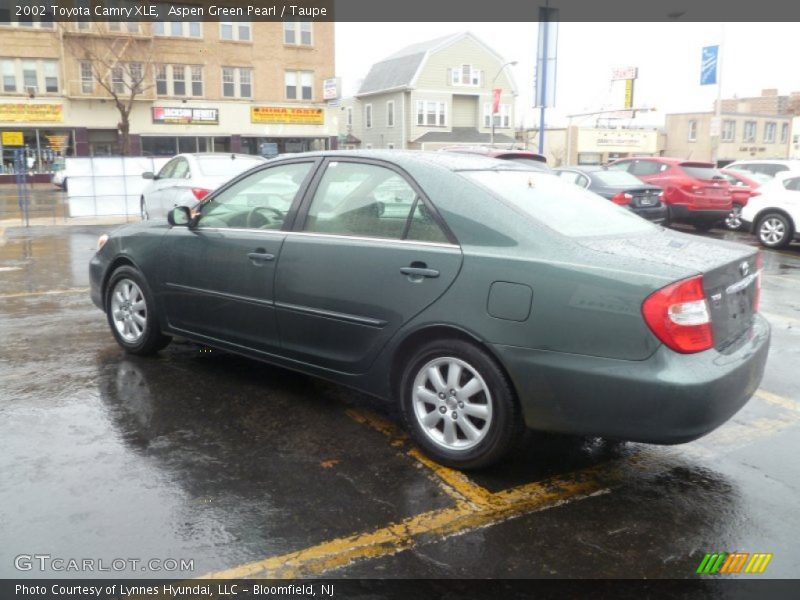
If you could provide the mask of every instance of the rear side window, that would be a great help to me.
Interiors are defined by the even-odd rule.
[[[330,162],[327,167],[310,206],[304,229],[308,231],[348,236],[358,236],[393,239],[410,239],[433,242],[447,242],[446,237],[405,178],[393,170],[378,165],[343,162]]]
[[[725,178],[719,170],[711,167],[689,166],[683,166],[682,164],[681,168],[686,175],[693,178],[707,180],[716,179],[720,179],[724,180]]]
[[[633,175],[640,176],[654,175],[668,169],[668,165],[654,161],[635,161],[629,170]]]
[[[794,177],[796,178],[790,178],[783,181],[783,185],[787,190],[796,191],[800,191],[800,178]]]
[[[465,171],[461,175],[482,187],[489,194],[497,195],[505,202],[544,225],[563,235],[571,237],[636,234],[656,230],[656,226],[625,209],[610,202],[598,195],[563,181],[559,178],[517,171]]]
[[[596,171],[591,174],[596,180],[604,186],[611,187],[634,186],[642,185],[643,182],[631,173],[619,171]]]

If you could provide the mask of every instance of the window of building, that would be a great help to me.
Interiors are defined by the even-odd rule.
[[[365,128],[372,128],[372,104],[365,104],[365,113],[364,118],[365,124]]]
[[[223,67],[222,71],[223,79],[223,96],[230,98],[248,98],[252,97],[252,69],[240,67]]]
[[[38,92],[39,87],[38,82],[37,61],[33,60],[23,60],[22,63],[23,85],[26,92]]]
[[[764,129],[764,143],[775,143],[776,129],[777,126],[775,122],[766,122]]]
[[[353,108],[351,107],[347,107],[346,112],[346,120],[348,128],[353,126]]]
[[[119,94],[124,94],[126,90],[123,67],[121,66],[116,66],[111,69],[111,85],[114,93]]]
[[[744,129],[743,142],[755,142],[757,133],[757,121],[745,121],[744,125]]]
[[[156,82],[156,94],[160,96],[164,96],[168,93],[167,70],[166,65],[157,65],[155,68],[156,72],[155,76]]]
[[[285,78],[286,98],[290,100],[295,100],[299,99],[306,100],[312,100],[313,96],[313,71],[285,71]]]
[[[688,121],[688,131],[687,140],[690,142],[695,142],[697,139],[697,120],[692,119]]]
[[[251,23],[220,22],[220,37],[222,40],[243,41],[251,41],[252,37],[251,32]]]
[[[724,120],[722,124],[721,141],[726,142],[731,142],[735,141],[735,136],[736,122],[732,120]]]
[[[497,128],[507,128],[511,127],[511,104],[500,104],[498,107],[498,112],[494,114],[494,126]],[[492,116],[491,112],[492,108],[492,103],[484,103],[484,127],[489,128],[492,126]]]
[[[196,65],[191,67],[192,89],[192,95],[198,97],[203,96],[203,86],[202,67]]]
[[[417,124],[424,126],[446,126],[447,121],[446,106],[446,102],[426,101],[417,101]]]
[[[286,21],[283,23],[284,39],[284,43],[290,45],[299,45],[310,46],[313,44],[312,29],[312,22]]]
[[[394,108],[395,104],[394,101],[388,101],[386,105],[386,117],[387,121],[386,123],[387,127],[394,127],[394,120],[395,122],[394,113]]]
[[[92,70],[92,65],[90,61],[80,61],[80,68],[81,90],[82,94],[94,94],[94,80]]]
[[[472,65],[466,64],[451,68],[451,84],[457,86],[462,86],[479,87],[482,82],[482,71]]]
[[[186,92],[185,73],[186,69],[186,65],[171,65],[173,85],[173,96],[185,96]]]
[[[130,85],[130,89],[138,93],[142,92],[144,77],[143,64],[138,62],[136,63],[129,63],[128,68],[129,79]]]
[[[789,124],[787,123],[783,123],[781,127],[780,143],[784,144],[788,142],[789,132]]]
[[[15,61],[11,59],[3,59],[2,64],[3,92],[12,92],[12,93],[17,91],[17,87],[16,68]]]

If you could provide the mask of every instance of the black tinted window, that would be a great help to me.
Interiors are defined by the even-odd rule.
[[[709,167],[683,166],[680,168],[690,177],[707,180],[714,179],[724,179],[724,176],[717,169]]]

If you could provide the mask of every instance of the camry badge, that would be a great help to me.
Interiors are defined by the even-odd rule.
[[[742,276],[742,277],[746,277],[748,274],[750,269],[749,264],[748,262],[744,261],[739,265],[739,269]]]

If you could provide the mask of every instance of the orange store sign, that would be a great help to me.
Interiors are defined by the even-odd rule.
[[[299,124],[320,125],[324,125],[324,109],[318,108],[252,106],[251,109],[251,122],[258,124]]]
[[[63,104],[36,104],[18,103],[16,104],[0,104],[0,122],[63,122]]]

